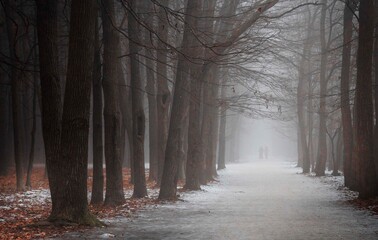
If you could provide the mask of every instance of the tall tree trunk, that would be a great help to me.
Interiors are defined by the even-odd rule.
[[[57,208],[57,195],[60,187],[56,181],[54,176],[60,172],[59,165],[60,144],[61,126],[62,103],[61,90],[61,85],[59,77],[58,60],[57,35],[57,2],[54,0],[44,1],[46,0],[37,0],[37,26],[39,49],[39,56],[42,106],[41,110],[42,114],[42,129],[45,148],[46,162],[46,166],[50,189],[52,202],[52,212]]]
[[[11,158],[10,153],[12,137],[10,133],[11,124],[10,117],[11,117],[10,110],[11,101],[10,100],[10,83],[6,73],[5,69],[0,69],[0,176],[4,176],[8,174],[8,170],[10,165]],[[0,26],[0,31],[1,35],[0,40],[0,51],[4,51],[7,48],[5,38],[1,37],[5,35],[6,30],[5,26]]]
[[[351,1],[346,1],[344,9],[344,17],[343,24],[344,22],[343,35],[343,47],[342,62],[340,90],[341,94],[341,107],[342,121],[343,141],[344,149],[343,147],[344,177],[344,184],[348,187],[355,190],[355,180],[351,170],[352,164],[353,138],[352,121],[352,116],[351,116],[349,87],[350,79],[350,72],[351,44],[353,32],[353,17],[354,13],[353,6],[351,6]]]
[[[327,63],[327,54],[325,34],[325,26],[327,7],[327,0],[323,0],[322,3],[321,15],[320,24],[320,34],[321,50],[320,85],[320,91],[319,120],[319,125],[318,148],[318,153],[315,172],[316,172],[316,176],[325,176],[325,170],[327,159],[327,146],[326,133],[327,111],[326,107],[327,87],[326,69]]]
[[[8,87],[0,87],[0,142],[0,176],[4,176],[7,175],[9,166],[10,164],[10,152],[9,150],[10,146],[9,142],[11,138],[11,136],[9,136],[10,122],[9,110],[10,102],[9,90]]]
[[[171,102],[171,95],[168,86],[167,63],[167,56],[168,50],[166,45],[167,39],[168,41],[169,24],[167,20],[168,18],[166,14],[164,7],[168,7],[168,0],[161,0],[160,3],[162,7],[159,10],[158,16],[159,22],[158,27],[158,31],[160,39],[158,42],[157,61],[157,125],[158,147],[157,145],[158,176],[158,183],[160,183],[163,171],[165,157],[165,153],[168,136],[169,120],[169,110]]]
[[[209,160],[209,165],[207,165],[208,169],[208,179],[211,180],[218,175],[216,169],[216,162],[217,164],[216,156],[218,144],[219,134],[219,109],[218,105],[219,91],[220,76],[219,72],[222,71],[218,68],[217,68],[214,76],[215,84],[212,85],[210,91],[210,103],[209,101],[210,106],[209,123],[211,127],[209,137],[209,150],[207,159]]]
[[[220,116],[220,120],[219,139],[218,160],[218,165],[217,170],[221,170],[226,168],[225,161],[226,141],[226,126],[227,120],[226,111],[227,111],[225,99],[226,98],[227,90],[226,86],[221,86],[221,99]],[[223,81],[224,85],[225,81]]]
[[[105,137],[105,151],[106,173],[106,186],[105,205],[120,205],[124,200],[122,168],[122,161],[120,158],[120,153],[122,145],[121,140],[122,121],[121,116],[118,86],[119,82],[117,78],[120,64],[118,64],[119,58],[118,60],[119,38],[118,33],[113,24],[115,21],[115,13],[114,0],[102,1],[103,39],[104,48],[103,67],[103,80],[104,102],[104,115]]]
[[[302,156],[298,156],[303,160],[303,173],[310,173],[310,162],[309,147],[306,134],[305,105],[306,95],[305,90],[306,86],[306,82],[309,78],[307,76],[309,73],[308,69],[309,63],[308,65],[308,60],[310,56],[311,46],[311,38],[314,20],[315,19],[309,18],[307,24],[307,29],[306,37],[304,43],[302,52],[301,61],[299,65],[298,74],[297,102],[298,127],[299,133],[299,141],[301,141],[301,145],[302,151],[301,149]]]
[[[313,92],[312,79],[311,75],[308,75],[308,95],[307,104],[308,118],[307,116],[308,124],[308,148],[309,156],[311,167],[311,172],[313,172],[315,168],[314,150],[313,141],[313,128],[314,130],[313,124],[314,120],[313,119],[314,114],[313,113]]]
[[[183,136],[185,132],[182,124],[188,116],[189,106],[189,99],[188,92],[190,89],[189,67],[184,56],[180,55],[179,57],[176,76],[174,96],[170,121],[164,166],[160,191],[159,195],[159,199],[176,199],[178,172],[179,151],[183,145]],[[194,29],[198,26],[198,19],[197,17],[201,9],[201,0],[193,0],[187,2],[185,20],[184,34],[183,38],[182,49],[183,54],[190,56],[192,45],[195,41],[195,37],[192,31]]]
[[[11,145],[12,137],[10,133],[11,124],[10,123],[10,107],[11,103],[10,98],[10,87],[11,83],[5,67],[0,70],[0,176],[4,176],[8,174],[8,171],[10,164],[11,159],[10,154]],[[7,28],[3,23],[0,27],[0,51],[5,53],[8,48],[9,44],[8,45],[6,36]],[[0,9],[0,14],[5,17],[4,9]]]
[[[25,186],[29,189],[33,188],[32,187],[31,182],[31,176],[33,167],[36,137],[36,121],[37,115],[36,117],[37,99],[38,78],[37,75],[37,70],[36,66],[34,70],[35,70],[33,82],[33,93],[32,114],[32,122],[31,137],[31,141],[29,155],[29,160],[28,164],[26,182]],[[34,61],[35,67],[37,64],[37,57],[36,50],[34,50],[34,55],[35,63]]]
[[[154,46],[155,39],[152,38],[149,30],[144,29],[144,42],[150,48],[145,48],[145,53],[147,57],[145,57],[146,78],[147,82],[145,88],[147,93],[148,101],[149,137],[149,180],[154,181],[158,181],[158,149],[159,145],[158,128],[157,95],[157,87],[155,75],[156,68],[156,64],[153,60],[156,51],[151,48]],[[151,1],[145,0],[143,3],[143,8],[144,12],[153,12],[153,6]],[[154,21],[154,16],[146,16],[145,21],[148,26],[153,29]]]
[[[139,57],[138,54],[140,48],[137,43],[140,42],[139,23],[133,14],[129,14],[128,25],[130,42],[129,43],[130,55],[131,77],[132,110],[133,122],[133,142],[134,182],[134,188],[133,197],[140,198],[147,196],[146,182],[145,175],[144,152],[145,119],[143,104],[143,92],[142,81],[140,73]],[[137,12],[138,5],[135,0],[129,0],[130,8]]]
[[[333,158],[333,170],[332,175],[334,176],[338,176],[340,175],[339,171],[340,163],[339,159],[340,159],[339,155],[340,143],[341,134],[341,130],[339,127],[336,131],[335,135],[336,139],[336,144],[335,142],[331,143],[333,144],[332,152]]]
[[[21,59],[19,54],[20,50],[20,43],[17,42],[21,34],[18,28],[21,23],[16,16],[17,3],[12,1],[7,0],[3,2],[5,11],[9,15],[6,19],[8,38],[10,56],[12,65],[11,70],[11,85],[12,107],[13,125],[14,145],[15,163],[16,169],[17,189],[18,191],[23,190],[24,186],[23,181],[23,160],[25,156],[24,150],[25,136],[23,116],[22,97],[22,91],[23,79],[21,75],[23,73],[18,69],[22,69]]]
[[[375,117],[374,138],[374,156],[377,178],[378,176],[378,0],[375,0],[375,31],[374,40],[375,38],[374,45],[374,68],[375,72],[374,77],[374,84],[375,84],[374,88],[374,92],[375,112]]]
[[[204,139],[207,137],[203,145],[203,158],[206,163],[206,175],[207,180],[211,180],[217,175],[216,168],[216,154],[219,135],[219,108],[217,104],[219,92],[220,79],[219,74],[219,67],[211,67],[211,64],[207,63],[204,65],[210,65],[210,69],[208,71],[209,75],[203,74],[202,79],[205,81],[204,86],[204,105],[202,125],[202,138]],[[226,19],[235,15],[239,0],[231,0],[233,1],[223,3],[220,14],[226,17],[217,22],[214,28],[213,24],[209,24],[205,29],[208,31],[214,31],[213,27],[215,30],[218,35],[217,42],[223,42],[225,36],[230,38],[234,22]],[[214,12],[216,1],[208,1],[205,5],[205,10],[209,16],[214,16]],[[205,56],[211,60],[212,53],[208,52]]]
[[[99,204],[103,202],[104,185],[103,164],[104,149],[103,138],[103,96],[102,85],[101,62],[101,50],[100,48],[99,37],[98,14],[96,14],[95,27],[94,48],[94,55],[93,74],[92,79],[93,83],[92,87],[93,101],[93,164],[93,179],[91,200],[91,204]],[[96,13],[99,11],[96,9]]]
[[[374,0],[360,1],[359,14],[360,12],[359,27],[359,35],[357,59],[357,75],[356,90],[355,105],[356,116],[354,128],[355,132],[355,142],[353,152],[353,157],[357,164],[358,180],[358,190],[360,199],[364,199],[376,196],[377,192],[377,184],[374,160],[373,152],[374,147],[373,138],[373,113],[372,90],[372,57],[373,47],[374,25]]]
[[[199,190],[201,181],[201,171],[205,170],[204,158],[202,157],[203,153],[203,144],[207,141],[202,138],[201,126],[202,122],[201,115],[201,105],[203,105],[202,97],[203,81],[201,78],[201,68],[204,62],[201,60],[197,60],[195,64],[191,64],[190,75],[192,78],[190,81],[191,94],[190,95],[189,118],[188,133],[188,147],[186,167],[186,179],[185,188],[191,190]],[[201,2],[204,6],[201,10],[201,17],[208,17],[210,18],[214,16],[214,11],[215,1]],[[198,43],[196,46],[191,53],[199,58],[204,58],[205,47]],[[211,31],[213,25],[213,21],[203,21],[198,24],[201,32]]]
[[[71,5],[70,22],[69,49],[66,86],[62,119],[61,149],[59,162],[56,163],[60,170],[60,172],[53,176],[59,186],[59,190],[57,194],[56,205],[51,214],[50,220],[55,221],[65,221],[88,225],[100,225],[99,221],[89,213],[87,197],[87,176],[88,154],[89,119],[90,105],[90,98],[93,64],[94,48],[95,12],[95,2],[91,0],[85,0],[81,1],[73,1]]]

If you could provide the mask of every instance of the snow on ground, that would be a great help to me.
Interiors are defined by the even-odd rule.
[[[182,201],[149,207],[139,212],[131,219],[120,218],[112,222],[108,228],[90,230],[83,233],[72,233],[64,236],[65,239],[95,239],[106,236],[118,239],[251,239],[362,239],[378,239],[378,218],[372,215],[369,211],[357,209],[346,201],[343,191],[335,191],[341,180],[337,177],[315,178],[297,174],[301,171],[287,162],[262,161],[229,165],[226,170],[220,172],[219,182],[213,183],[198,192],[188,192],[181,195]]]

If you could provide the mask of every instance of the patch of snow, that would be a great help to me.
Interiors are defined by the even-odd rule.
[[[116,236],[113,234],[108,233],[104,233],[102,234],[99,236],[97,236],[101,239],[113,238]]]

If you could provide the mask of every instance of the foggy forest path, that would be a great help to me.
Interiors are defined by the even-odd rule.
[[[105,238],[110,234],[114,234],[116,239],[189,239],[193,240],[202,239],[281,239],[285,240],[304,239],[378,239],[378,218],[370,215],[369,212],[355,209],[344,202],[341,193],[315,179],[298,174],[299,170],[292,167],[288,162],[256,162],[228,165],[226,170],[220,172],[220,182],[204,187],[204,191],[187,193],[183,194],[183,201],[148,208],[140,212],[130,220],[120,219],[111,223],[109,228],[91,230],[85,233],[69,234],[67,238],[94,239]]]

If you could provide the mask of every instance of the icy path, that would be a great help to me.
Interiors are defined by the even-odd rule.
[[[120,219],[111,223],[110,227],[77,234],[70,234],[66,238],[95,239],[113,237],[120,239],[207,239],[259,239],[305,240],[312,239],[378,239],[378,218],[370,215],[367,211],[357,210],[344,203],[341,194],[315,179],[296,174],[300,169],[295,169],[287,163],[277,162],[257,162],[255,163],[228,165],[227,170],[220,172],[220,182],[204,188],[205,191],[197,193],[185,193],[183,197],[184,201],[173,204],[167,204],[153,208],[149,208],[141,212],[134,218],[127,221]]]

